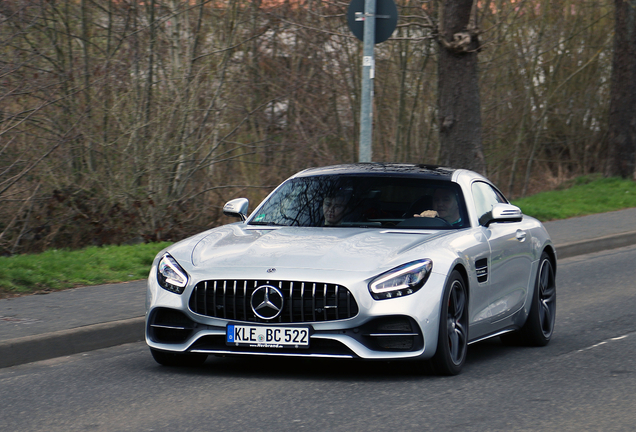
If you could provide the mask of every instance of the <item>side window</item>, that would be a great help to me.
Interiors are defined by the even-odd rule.
[[[473,198],[479,221],[479,223],[483,225],[494,205],[498,203],[505,203],[507,202],[502,195],[488,184],[483,182],[475,182],[472,186]]]

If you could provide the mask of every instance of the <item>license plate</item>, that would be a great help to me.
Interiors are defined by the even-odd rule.
[[[300,348],[307,348],[309,345],[309,327],[285,327],[263,326],[240,325],[228,324],[226,332],[226,344],[234,346],[243,346],[263,348],[283,348],[287,347]]]

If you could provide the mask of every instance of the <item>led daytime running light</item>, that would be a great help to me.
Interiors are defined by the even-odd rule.
[[[430,258],[409,263],[391,270],[380,276],[370,283],[369,289],[373,297],[378,300],[400,297],[412,294],[421,288],[428,278],[432,269],[432,262]]]
[[[159,262],[157,270],[159,283],[163,288],[180,294],[185,286],[187,285],[188,279],[187,273],[182,269],[175,259],[168,254],[165,254]]]

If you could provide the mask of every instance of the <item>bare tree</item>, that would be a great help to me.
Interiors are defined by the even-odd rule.
[[[632,0],[615,0],[615,21],[614,50],[612,67],[611,96],[609,112],[608,141],[609,152],[606,173],[613,176],[636,179],[636,18],[636,2]]]
[[[485,173],[486,167],[481,138],[481,107],[479,91],[478,59],[479,41],[477,36],[476,5],[472,0],[441,0],[440,5],[439,30],[438,91],[440,146],[440,162],[445,165],[461,167]]]
[[[480,68],[484,149],[488,165],[488,175],[501,185],[508,184],[506,191],[511,198],[555,187],[575,176],[603,171],[611,65],[613,7],[610,0],[593,1],[589,0],[523,1],[512,3],[505,0],[490,0],[480,10],[479,26],[483,29]]]
[[[226,221],[220,211],[224,201],[242,195],[257,203],[275,185],[290,174],[308,166],[356,161],[359,112],[361,44],[350,32],[346,23],[347,2],[339,0],[238,0],[224,3],[205,0],[63,0],[44,2],[0,1],[0,253],[35,251],[50,247],[77,247],[89,244],[118,243],[134,238],[174,240]],[[611,65],[613,0],[397,0],[401,20],[392,38],[376,47],[374,154],[378,160],[447,164],[485,171],[516,196],[555,186],[577,175],[598,172],[605,158]]]

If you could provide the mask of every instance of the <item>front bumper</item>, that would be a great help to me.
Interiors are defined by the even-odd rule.
[[[191,320],[179,310],[155,307],[149,316],[146,327],[146,336],[148,344],[155,349],[170,351],[183,351],[209,354],[278,355],[308,357],[387,358],[417,357],[423,352],[424,339],[418,324],[410,317],[397,315],[381,317],[372,319],[360,327],[316,330],[315,325],[306,325],[310,331],[310,343],[308,348],[270,348],[237,346],[226,342],[226,326],[217,326],[201,324]],[[286,327],[284,324],[276,327]]]
[[[285,327],[302,325],[310,328],[310,342],[308,348],[270,348],[234,346],[226,343],[226,328],[228,324],[258,324],[215,318],[194,313],[189,306],[189,299],[194,287],[188,287],[181,296],[161,289],[151,275],[148,286],[146,325],[146,342],[151,348],[163,351],[199,353],[219,355],[239,355],[344,358],[356,358],[381,360],[431,358],[436,350],[439,320],[439,305],[445,278],[433,272],[425,286],[416,293],[404,297],[378,301],[371,298],[364,282],[357,283],[347,280],[347,285],[355,296],[360,309],[356,317],[325,322],[285,323],[259,323],[264,325]]]

